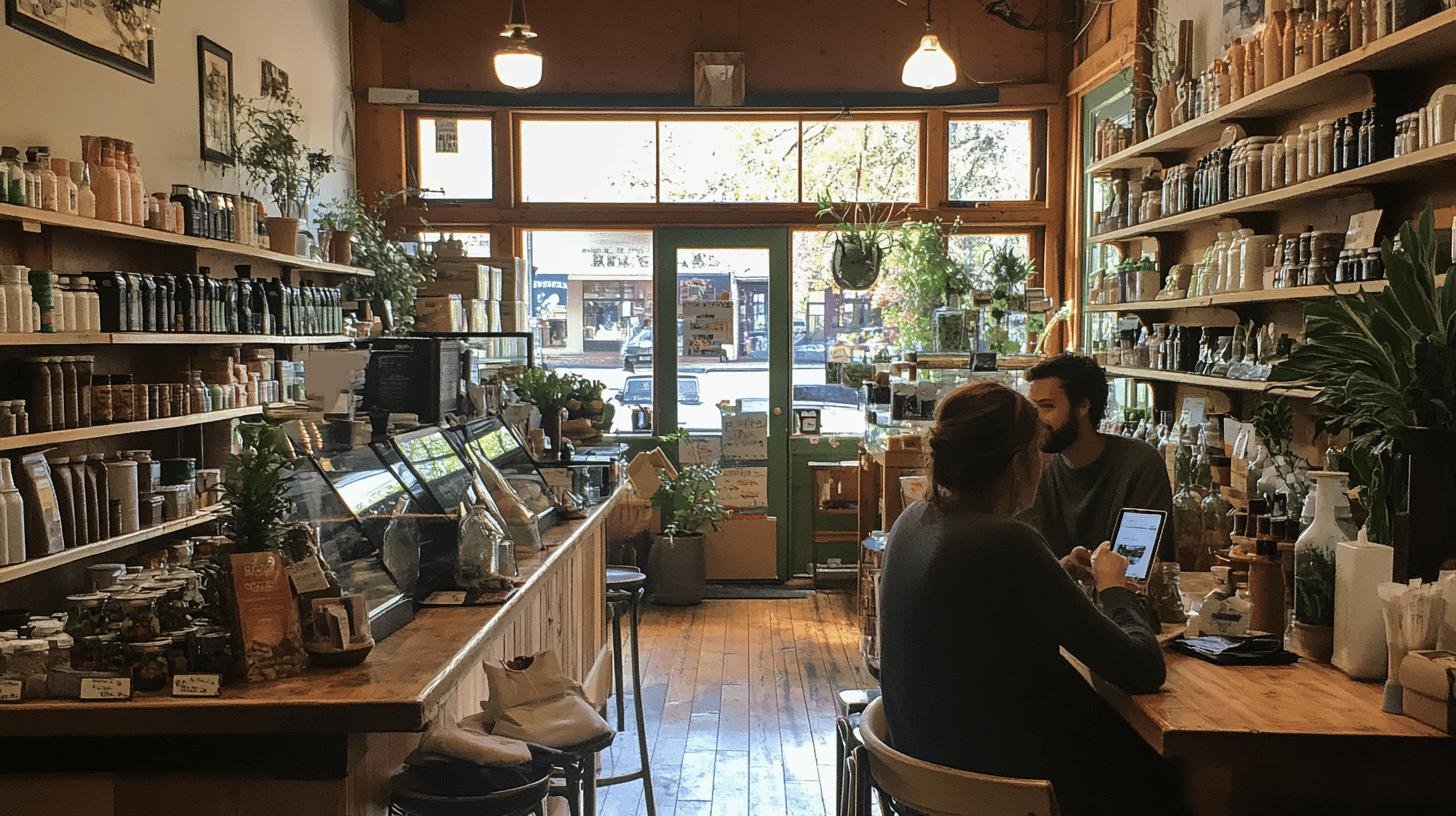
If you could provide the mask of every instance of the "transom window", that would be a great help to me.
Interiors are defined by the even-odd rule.
[[[949,175],[949,198],[953,201],[1022,201],[1039,197],[1040,192],[1036,188],[1034,170],[1040,163],[1035,160],[1035,146],[1037,131],[1030,116],[1010,118],[953,118],[948,121]]]

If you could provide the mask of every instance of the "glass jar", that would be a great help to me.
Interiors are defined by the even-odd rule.
[[[110,376],[112,397],[113,419],[117,422],[128,422],[136,420],[135,405],[135,387],[133,376],[128,374]]]
[[[160,626],[165,631],[181,629],[186,627],[189,621],[187,605],[185,601],[186,582],[178,580],[156,580],[142,585],[142,591],[157,596],[157,614]]]
[[[1200,555],[1198,571],[1207,571],[1215,561],[1215,556],[1227,552],[1232,545],[1232,505],[1221,493],[1221,485],[1215,480],[1208,496],[1202,501],[1203,533],[1204,547]]]
[[[167,652],[170,674],[184,674],[191,673],[192,640],[198,632],[197,627],[189,626],[165,632],[161,638],[171,641]]]
[[[45,640],[35,639],[19,639],[4,642],[1,653],[5,657],[3,675],[7,679],[21,680],[23,684],[22,697],[28,700],[47,698],[50,646]]]
[[[141,591],[133,591],[112,596],[111,601],[112,610],[111,617],[112,621],[120,625],[118,635],[121,640],[130,643],[157,640],[161,630],[157,609],[158,595]]]
[[[135,691],[154,692],[166,689],[171,675],[168,653],[172,645],[171,639],[153,639],[148,641],[127,643],[126,655],[132,679],[132,686]]]
[[[1181,481],[1179,489],[1172,499],[1176,557],[1181,568],[1196,572],[1205,561],[1206,548],[1203,542],[1203,511],[1198,496],[1190,490],[1187,479]]]
[[[1157,561],[1152,572],[1148,590],[1160,622],[1167,624],[1183,624],[1188,618],[1182,598],[1180,565],[1175,561]]]
[[[104,629],[106,622],[104,606],[108,596],[99,592],[73,594],[65,597],[71,608],[63,631],[78,639],[98,634]]]
[[[78,671],[111,671],[115,669],[115,648],[118,641],[116,635],[111,633],[104,633],[77,638],[72,653],[72,667]]]
[[[204,674],[215,674],[226,677],[230,675],[233,667],[233,658],[230,634],[224,630],[200,631],[192,638],[189,665],[192,672]]]

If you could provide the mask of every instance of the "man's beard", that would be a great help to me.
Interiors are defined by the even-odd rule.
[[[1055,454],[1063,452],[1077,440],[1079,432],[1078,425],[1074,417],[1069,417],[1060,427],[1051,427],[1042,445],[1042,451],[1046,453]]]

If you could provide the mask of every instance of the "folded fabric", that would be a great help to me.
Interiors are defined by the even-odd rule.
[[[405,761],[412,765],[419,764],[431,759],[454,759],[478,766],[516,766],[531,762],[532,756],[529,747],[521,740],[436,722],[430,725],[417,748]]]
[[[1174,641],[1169,648],[1220,665],[1287,665],[1297,661],[1299,656],[1283,648],[1280,638],[1272,636],[1262,636],[1243,638],[1234,638],[1218,635],[1206,635]]]
[[[560,749],[583,744],[613,734],[613,729],[587,700],[580,684],[566,676],[561,669],[558,655],[548,651],[529,657],[517,658],[505,664],[483,663],[491,697],[481,703],[482,713],[462,720],[462,727]]]

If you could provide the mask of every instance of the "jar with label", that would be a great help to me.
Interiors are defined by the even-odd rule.
[[[64,632],[57,632],[48,635],[45,639],[49,647],[48,658],[48,670],[70,670],[72,666],[73,653],[75,640],[71,635]],[[58,626],[61,622],[56,622]]]
[[[184,383],[173,383],[169,385],[171,390],[170,410],[172,416],[183,416],[193,412],[190,408],[189,391]]]
[[[132,686],[135,691],[152,692],[161,691],[167,688],[171,675],[168,653],[173,641],[169,639],[154,639],[148,641],[128,643],[126,653],[132,679]]]
[[[114,665],[112,658],[116,636],[110,633],[83,636],[76,638],[72,653],[72,667],[78,671],[111,671]]]
[[[186,583],[179,580],[156,580],[144,584],[140,589],[157,597],[157,614],[161,629],[165,631],[180,629],[185,627],[189,624],[188,608],[184,600]]]
[[[65,632],[78,639],[98,634],[104,630],[106,621],[104,607],[107,598],[105,594],[97,592],[67,595],[66,600],[71,608],[64,628]]]
[[[30,388],[29,405],[35,415],[34,422],[35,432],[46,432],[56,428],[52,406],[52,378],[55,374],[50,357],[39,357],[28,360],[30,370],[29,379]]]
[[[17,435],[23,435],[31,433],[29,414],[28,407],[24,399],[11,401],[11,413],[16,417],[17,431]]]
[[[92,404],[90,386],[93,378],[95,359],[94,355],[81,355],[74,358],[77,386],[76,396],[78,408],[77,413],[79,422],[78,427],[89,427],[92,423]]]
[[[0,436],[15,436],[18,432],[18,419],[13,412],[11,401],[0,402]]]
[[[112,379],[111,375],[93,375],[91,379],[90,392],[91,414],[91,420],[93,424],[108,424],[114,421]]]
[[[233,658],[230,634],[224,630],[205,631],[200,631],[192,638],[189,665],[193,673],[216,674],[226,678],[231,674],[233,666]]]
[[[111,596],[112,620],[121,625],[118,635],[121,640],[132,643],[156,640],[160,634],[161,628],[157,613],[157,595],[140,591],[134,591]]]
[[[162,637],[170,641],[170,645],[167,653],[170,672],[174,674],[186,674],[191,672],[192,639],[197,634],[197,627],[189,626],[165,632]]]
[[[23,700],[44,699],[47,695],[49,656],[50,646],[45,640],[33,639],[18,639],[4,642],[0,648],[0,652],[4,657],[3,678],[21,680],[23,684],[22,694]]]

